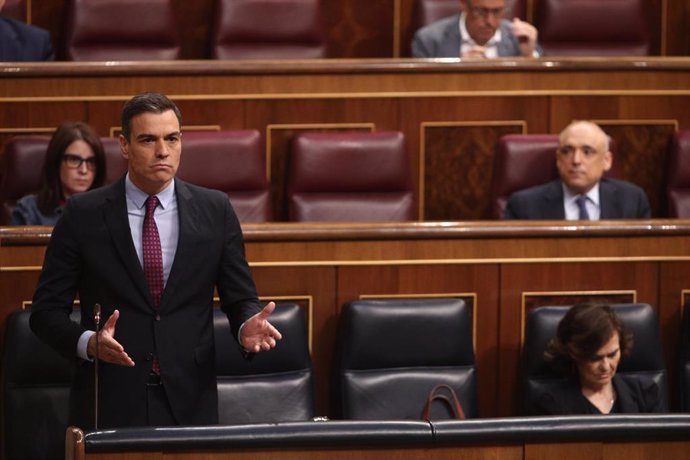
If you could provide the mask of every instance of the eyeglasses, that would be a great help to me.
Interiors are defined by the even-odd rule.
[[[62,158],[62,161],[66,164],[68,168],[73,169],[79,169],[85,163],[89,171],[94,171],[96,168],[96,157],[84,158],[80,157],[76,155],[65,153]]]
[[[484,18],[484,19],[491,15],[495,18],[501,18],[507,14],[509,10],[509,7],[494,8],[474,7],[468,1],[469,10],[472,15],[476,17]]]

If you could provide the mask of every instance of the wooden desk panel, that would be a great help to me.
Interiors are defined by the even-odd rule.
[[[475,315],[475,348],[480,386],[479,410],[482,416],[512,415],[519,414],[519,372],[522,326],[525,311],[541,303],[567,303],[586,298],[624,302],[633,301],[650,303],[659,315],[665,353],[673,382],[681,303],[690,291],[690,220],[655,220],[581,223],[545,222],[452,222],[389,224],[258,224],[244,225],[247,255],[261,298],[296,302],[307,309],[317,391],[317,413],[329,414],[330,373],[339,312],[343,303],[363,297],[434,296],[459,296],[473,303]],[[4,331],[5,316],[32,297],[49,234],[47,227],[0,227],[0,331]]]
[[[166,93],[179,104],[184,116],[184,129],[257,129],[263,134],[267,167],[273,191],[276,220],[284,220],[285,165],[293,135],[302,130],[397,130],[404,133],[411,172],[423,220],[475,220],[489,217],[489,187],[493,171],[493,146],[500,135],[507,133],[557,133],[572,119],[593,119],[605,126],[622,150],[615,160],[625,179],[638,183],[649,195],[654,217],[664,217],[664,182],[668,142],[674,131],[690,127],[690,58],[574,58],[554,60],[501,59],[488,62],[378,59],[374,60],[284,61],[219,61],[48,63],[0,64],[0,145],[13,134],[50,131],[63,119],[79,119],[91,123],[102,137],[112,135],[118,127],[121,105],[134,94],[153,89]]]

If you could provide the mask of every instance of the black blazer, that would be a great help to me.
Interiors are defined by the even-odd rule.
[[[54,53],[50,38],[49,32],[38,27],[27,24],[5,16],[0,16],[0,61],[45,61],[54,60]]]
[[[53,230],[32,307],[31,327],[38,336],[66,357],[77,363],[71,396],[71,422],[83,427],[92,426],[93,364],[76,359],[77,342],[84,330],[94,330],[93,305],[98,302],[102,307],[102,325],[115,309],[121,310],[115,336],[136,364],[133,368],[100,363],[99,428],[144,425],[146,418],[146,383],[151,367],[151,356],[155,350],[160,362],[163,383],[177,421],[185,425],[217,423],[217,401],[214,340],[212,323],[214,287],[218,290],[222,308],[229,318],[232,332],[237,337],[239,325],[261,309],[244,253],[243,238],[238,220],[225,194],[184,183],[177,178],[175,185],[179,214],[179,240],[175,257],[159,308],[155,310],[132,240],[128,221],[124,177],[115,184],[74,196],[68,202],[62,217]],[[81,306],[81,324],[72,323],[68,317],[77,291]]]
[[[516,192],[511,195],[507,203],[504,219],[546,220],[556,220],[565,219],[565,210],[563,204],[563,191],[560,179],[548,183]],[[601,212],[600,219],[647,219],[651,217],[650,207],[646,195],[640,187],[628,182],[604,177],[599,182]]]
[[[667,409],[661,397],[659,388],[653,381],[643,382],[638,379],[619,374],[613,377],[613,383],[617,396],[617,400],[614,407],[616,413],[665,413]],[[574,379],[568,379],[551,386],[535,397],[534,406],[537,415],[583,415],[600,413],[582,394],[579,382]]]

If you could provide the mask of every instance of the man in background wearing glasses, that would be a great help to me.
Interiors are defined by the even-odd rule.
[[[537,42],[538,32],[534,26],[517,18],[510,21],[505,18],[510,9],[506,5],[506,0],[460,0],[461,14],[442,19],[418,30],[413,39],[412,48],[412,57],[429,58],[454,57],[467,58],[489,58],[519,56],[538,57],[542,54]]]

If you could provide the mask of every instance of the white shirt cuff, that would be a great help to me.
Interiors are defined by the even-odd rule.
[[[80,337],[77,344],[77,356],[82,359],[88,361],[92,361],[92,358],[89,357],[87,352],[88,342],[91,336],[95,334],[95,331],[87,330]]]

